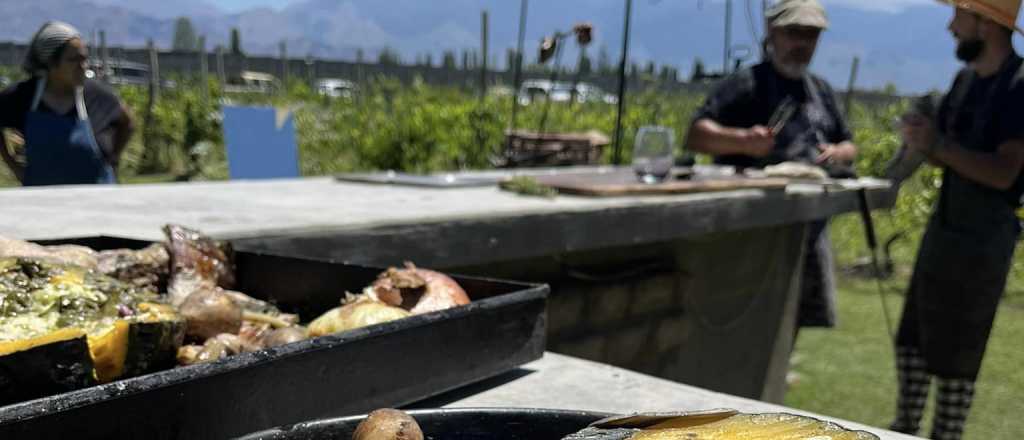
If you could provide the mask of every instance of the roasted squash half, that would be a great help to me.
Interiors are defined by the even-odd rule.
[[[95,384],[94,367],[86,335],[81,329],[63,329],[39,337],[15,341],[0,342],[0,406],[13,403],[87,387]]]
[[[145,374],[174,366],[177,349],[182,345],[185,331],[185,321],[165,304],[140,304],[142,313],[129,320],[118,320],[106,330],[90,336],[82,330],[74,328],[61,329],[39,337],[0,343],[0,405],[12,403],[69,391],[115,380]]]
[[[155,293],[80,267],[26,258],[0,258],[0,369],[0,390],[4,401],[24,400],[27,395],[40,396],[147,373],[174,365],[176,353],[184,338],[185,322],[171,306],[152,302],[160,297]],[[6,386],[23,389],[16,392],[1,392]]]

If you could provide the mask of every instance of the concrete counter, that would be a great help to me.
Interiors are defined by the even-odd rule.
[[[457,236],[473,236],[462,239],[501,259],[659,242],[690,236],[804,222],[856,210],[856,191],[845,189],[824,190],[818,185],[793,185],[783,193],[751,190],[685,195],[602,198],[562,196],[552,199],[521,196],[490,187],[445,189],[420,188],[338,182],[328,178],[116,186],[83,186],[0,189],[0,235],[26,238],[103,234],[145,239],[160,239],[160,227],[167,223],[185,224],[221,238],[250,238],[292,240],[346,240],[362,237],[376,242],[374,235],[406,234],[435,237],[438,242]],[[885,183],[871,182],[865,185],[874,204],[884,207],[888,191]],[[485,252],[466,260],[463,253],[442,256],[445,265],[480,264]],[[349,248],[332,251],[349,258],[363,250]],[[516,239],[516,233],[533,239],[529,244]],[[422,246],[444,253],[429,242]]]

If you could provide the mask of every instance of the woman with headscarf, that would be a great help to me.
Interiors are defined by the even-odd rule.
[[[31,77],[0,92],[0,128],[15,129],[25,141],[24,158],[18,157],[9,150],[4,138],[0,135],[0,155],[24,186],[116,183],[115,171],[119,159],[133,131],[132,119],[126,106],[109,87],[86,78],[88,54],[86,44],[78,31],[67,23],[49,22],[41,27],[32,40],[23,68]]]

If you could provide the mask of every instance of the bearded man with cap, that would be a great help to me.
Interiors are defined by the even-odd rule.
[[[716,163],[741,168],[758,168],[783,162],[794,161],[823,166],[835,175],[847,171],[857,152],[851,134],[839,110],[834,92],[826,81],[808,72],[821,34],[829,25],[823,6],[816,0],[780,0],[766,14],[766,60],[756,66],[738,71],[721,82],[698,111],[690,128],[686,149],[713,155]],[[835,325],[835,282],[831,244],[828,236],[827,219],[811,224],[805,258],[798,323],[802,327],[831,327]],[[766,127],[782,105],[796,106],[793,116],[781,127]]]
[[[115,171],[118,161],[133,131],[132,119],[127,108],[112,90],[100,83],[86,78],[88,52],[80,33],[69,24],[50,21],[41,27],[30,44],[24,67],[30,78],[0,92],[0,128],[10,128],[18,131],[25,142],[24,158],[10,150],[0,135],[0,156],[20,181],[26,186],[43,185],[115,183]]]
[[[1011,44],[1021,0],[948,0],[956,8],[948,28],[957,42],[956,57],[966,64],[943,99],[934,120],[917,115],[905,115],[901,129],[905,144],[929,158],[930,162],[944,168],[942,186],[920,246],[897,339],[897,363],[899,382],[898,413],[891,429],[907,433],[917,433],[933,375],[938,381],[938,393],[931,435],[933,439],[960,439],[974,395],[974,384],[979,373],[997,308],[1005,289],[1006,281],[1021,228],[1016,212],[1021,207],[1024,190],[1024,64]]]

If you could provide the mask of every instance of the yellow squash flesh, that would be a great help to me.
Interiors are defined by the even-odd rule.
[[[4,342],[0,342],[0,356],[5,356],[12,353],[28,350],[33,348],[47,345],[58,342],[79,338],[85,335],[84,331],[74,328],[64,328],[38,337],[12,341]]]
[[[110,382],[123,374],[128,349],[130,326],[129,322],[120,319],[106,332],[96,336],[88,337],[90,353],[93,359],[96,379],[102,383]]]
[[[716,422],[683,428],[657,429],[646,429],[633,436],[630,440],[731,440],[735,439],[756,440],[861,440],[877,439],[877,437],[865,432],[848,431],[835,424],[810,418],[787,414],[740,414]]]

